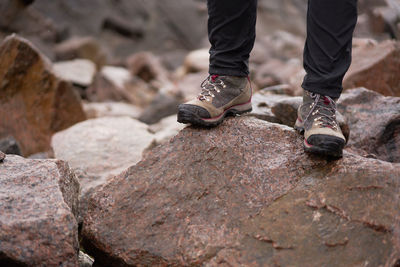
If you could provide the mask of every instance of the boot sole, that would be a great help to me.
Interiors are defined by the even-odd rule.
[[[226,116],[234,116],[243,114],[252,111],[252,107],[251,102],[247,103],[241,104],[233,106],[227,109],[220,115],[213,118],[202,118],[193,112],[188,108],[184,106],[180,106],[178,110],[177,121],[186,124],[190,124],[194,126],[207,127],[213,127],[217,126],[222,123]]]
[[[312,145],[308,143],[306,139],[304,139],[303,146],[306,153],[316,154],[329,157],[336,158],[341,158],[343,155],[343,149],[345,145],[345,143],[342,139],[332,136],[324,136],[324,144],[322,145]],[[304,128],[304,124],[298,119],[297,118],[294,128],[296,130],[301,134],[303,135],[305,130]]]

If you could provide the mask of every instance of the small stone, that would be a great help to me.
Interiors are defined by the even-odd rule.
[[[89,86],[93,81],[96,70],[96,65],[92,61],[85,59],[73,59],[75,60],[57,62],[53,64],[53,69],[56,75],[60,78],[73,83],[80,86],[85,87]]]
[[[149,124],[153,124],[159,122],[160,120],[173,114],[176,114],[178,110],[178,106],[181,102],[174,96],[170,94],[159,93],[153,100],[147,108],[143,111],[139,117],[139,120],[145,123]]]
[[[18,143],[13,136],[8,136],[8,137],[0,139],[0,151],[2,151],[7,154],[22,155],[20,147]]]

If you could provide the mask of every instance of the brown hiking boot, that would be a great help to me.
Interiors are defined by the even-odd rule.
[[[196,99],[183,104],[179,105],[178,110],[178,122],[183,123],[189,123],[193,125],[209,127],[216,126],[222,122],[226,116],[240,114],[251,111],[252,109],[251,103],[252,91],[249,79],[244,77],[210,75],[207,79],[203,81],[201,85],[202,91]]]
[[[336,105],[335,100],[329,97],[306,91],[304,91],[303,99],[303,103],[298,110],[298,118],[295,124],[294,128],[300,132],[304,132],[304,149],[306,152],[335,157],[342,157],[342,152],[344,145],[345,147],[346,140],[336,120]]]

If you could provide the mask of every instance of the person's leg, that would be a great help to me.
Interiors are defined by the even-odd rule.
[[[249,55],[253,47],[255,39],[255,31],[257,0],[207,0],[209,16],[208,24],[209,38],[211,44],[210,57],[209,77],[201,84],[202,93],[195,99],[186,103],[179,105],[177,118],[180,123],[188,123],[200,126],[215,126],[222,122],[227,115],[234,114],[241,114],[252,110],[251,101],[252,92],[250,83],[247,77],[249,73],[248,66]]]
[[[309,0],[308,6],[307,25],[307,38],[304,50],[304,67],[307,73],[304,79],[303,88],[308,91],[338,99],[342,91],[342,80],[351,63],[352,37],[357,19],[357,0]]]
[[[343,90],[342,83],[343,78],[350,65],[351,61],[352,36],[357,20],[357,0],[309,0],[307,20],[307,38],[304,50],[304,67],[307,73],[305,77],[302,85],[304,89],[303,102],[298,111],[298,118],[295,125],[296,129],[304,133],[304,148],[306,152],[321,154],[330,156],[341,157],[343,148],[346,142],[346,138],[344,137],[336,119],[336,102]]]
[[[255,29],[257,10],[257,0],[208,0],[207,2],[209,15],[208,24],[209,40],[211,44],[210,55],[210,63],[209,74],[237,76],[245,77],[249,75],[248,64],[249,56],[254,44],[255,38]]]

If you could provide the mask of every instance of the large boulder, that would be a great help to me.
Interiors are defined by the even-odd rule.
[[[128,117],[105,117],[101,118],[89,120],[77,124],[63,131],[56,133],[52,138],[52,146],[56,158],[67,161],[76,173],[80,181],[82,194],[82,212],[84,212],[85,206],[85,200],[87,196],[93,188],[106,182],[108,178],[118,174],[137,162],[141,159],[143,151],[153,142],[154,136],[148,130],[148,126],[140,122]]]
[[[85,115],[83,111],[79,96],[70,84],[57,78],[52,72],[51,63],[28,41],[15,35],[12,35],[5,39],[0,48],[0,137],[13,136],[18,142],[21,148],[22,155],[27,156],[39,152],[48,151],[50,148],[50,139],[52,134],[85,119]]]
[[[338,110],[348,119],[348,123],[351,131],[350,138],[347,147],[348,149],[361,155],[366,155],[390,162],[400,162],[400,97],[386,97],[364,88],[357,88],[345,92],[341,97],[338,103]]]
[[[373,266],[393,264],[400,256],[399,239],[399,191],[400,165],[369,159],[346,153],[343,160],[329,161],[304,154],[302,146],[302,138],[292,128],[247,117],[227,119],[221,126],[211,129],[185,128],[169,142],[150,151],[142,161],[111,180],[92,195],[82,231],[83,245],[87,251],[95,257],[95,266],[266,266],[280,265],[293,266],[300,262],[306,266],[319,266],[334,263],[338,266],[353,266],[367,261]]]
[[[27,160],[18,156],[8,155],[0,165],[0,266],[77,266],[79,249],[78,236],[78,225],[76,219],[78,208],[79,184],[74,174],[65,162],[57,160]]]
[[[389,40],[376,45],[372,44],[358,47],[353,52],[353,58],[351,66],[344,79],[343,86],[347,89],[359,87],[364,87],[387,96],[400,96],[400,42]]]

